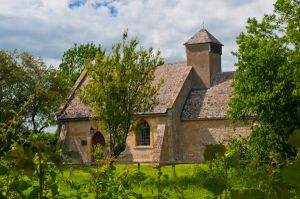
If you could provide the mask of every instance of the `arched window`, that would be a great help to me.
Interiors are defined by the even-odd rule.
[[[150,128],[149,124],[145,121],[143,121],[145,120],[141,121],[140,126],[138,129],[139,129],[136,136],[137,136],[137,145],[150,145]]]

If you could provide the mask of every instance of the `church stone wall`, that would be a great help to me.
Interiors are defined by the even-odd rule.
[[[170,114],[166,116],[148,117],[142,117],[150,124],[150,146],[136,146],[136,136],[134,132],[130,133],[127,139],[127,145],[126,149],[117,160],[121,163],[131,162],[152,163],[155,165],[175,163],[189,163],[204,162],[203,154],[205,149],[205,145],[210,144],[215,144],[225,142],[231,137],[238,136],[247,136],[249,133],[249,128],[238,125],[234,131],[231,123],[227,120],[205,120],[183,121],[178,120],[178,118],[174,118],[179,113],[172,112],[173,119]],[[91,162],[92,140],[92,135],[90,133],[90,127],[97,128],[96,122],[88,121],[70,121],[62,123],[61,138],[65,142],[63,150],[66,151],[71,150],[78,151],[82,156],[84,162]],[[100,131],[108,142],[108,135]],[[86,145],[82,145],[82,141],[86,141]]]
[[[88,120],[86,121],[72,121],[64,122],[61,127],[62,129],[60,134],[61,134],[60,138],[64,143],[63,151],[76,151],[80,153],[84,162],[90,162],[91,160],[92,140],[92,136],[90,133],[90,127],[93,126],[96,130],[97,126],[96,123]],[[87,144],[82,144],[85,143]]]
[[[143,117],[144,120],[147,121],[150,126],[150,146],[137,146],[136,138],[136,134],[132,131],[127,138],[126,144],[127,144],[125,151],[124,151],[117,160],[121,163],[131,162],[152,163],[158,164],[161,160],[162,147],[165,147],[163,143],[166,129],[167,116],[157,116],[155,117]],[[63,151],[70,151],[70,150],[79,152],[82,156],[84,162],[91,162],[92,148],[92,140],[93,134],[90,133],[90,128],[99,129],[95,121],[84,120],[86,121],[71,121],[63,122],[61,125],[60,139],[64,142],[64,146]],[[104,132],[100,130],[99,131],[104,135],[107,147],[108,147],[109,135]],[[86,145],[82,145],[82,141],[86,142]]]
[[[192,73],[190,73],[182,87],[177,98],[176,98],[172,108],[168,112],[168,135],[166,140],[164,143],[166,149],[164,149],[164,153],[162,155],[162,164],[169,164],[175,162],[178,158],[179,151],[177,146],[179,141],[178,132],[179,134],[179,129],[181,122],[181,113],[186,100],[188,96],[190,90],[191,90],[193,78]]]
[[[146,117],[140,117],[143,119],[149,124],[150,128],[150,145],[148,146],[138,146],[136,140],[136,136],[135,132],[131,132],[127,138],[127,142],[126,140],[127,145],[125,150],[120,156],[117,160],[121,163],[129,162],[152,163],[156,164],[161,161],[160,160],[163,144],[166,128],[166,123],[167,117],[165,116],[159,116],[153,117],[150,116]]]
[[[203,154],[205,149],[206,144],[215,144],[222,143],[226,144],[226,142],[230,137],[241,136],[246,137],[249,133],[250,129],[247,127],[243,127],[242,125],[238,125],[235,130],[234,130],[230,121],[226,120],[196,120],[192,121],[182,121],[181,125],[180,125],[178,134],[179,140],[177,147],[178,147],[178,161],[176,162],[183,163],[204,162]]]

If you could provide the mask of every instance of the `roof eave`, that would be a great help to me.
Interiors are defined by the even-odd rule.
[[[94,117],[75,117],[71,118],[57,118],[58,123],[59,122],[72,121],[83,121],[90,120]]]
[[[139,117],[154,116],[166,116],[167,114],[167,110],[166,112],[158,113],[145,113],[135,114],[134,117]]]
[[[213,42],[202,42],[192,43],[186,42],[182,45],[192,45],[203,44],[212,43],[217,44],[223,46],[224,46],[220,41],[219,43]]]
[[[181,118],[181,121],[198,121],[213,120],[228,120],[225,116],[223,117],[209,117],[195,118]]]
[[[57,117],[57,121],[75,121],[86,120],[90,120],[94,118],[93,116],[88,116],[86,117],[75,117],[65,118],[61,118]],[[134,114],[134,117],[140,117],[155,116],[166,116],[167,114],[167,110],[166,112],[156,113],[144,113]]]

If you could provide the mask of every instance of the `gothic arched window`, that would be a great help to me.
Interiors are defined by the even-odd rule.
[[[138,129],[139,129],[136,136],[137,138],[137,145],[141,146],[142,145],[150,145],[150,127],[148,123],[144,120],[142,120]]]

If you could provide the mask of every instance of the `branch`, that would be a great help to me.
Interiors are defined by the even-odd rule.
[[[43,126],[36,132],[40,133],[43,132],[41,131],[47,127],[45,125]]]

